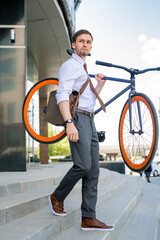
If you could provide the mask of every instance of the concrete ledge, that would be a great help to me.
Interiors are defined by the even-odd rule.
[[[106,162],[102,162],[98,163],[100,164],[100,167],[105,168],[109,169],[107,170],[115,171],[120,173],[125,174],[125,163],[122,161],[104,161]]]

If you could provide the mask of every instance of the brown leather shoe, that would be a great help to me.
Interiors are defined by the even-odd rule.
[[[54,193],[53,193],[49,196],[49,200],[52,212],[56,215],[59,216],[66,216],[67,214],[66,210],[65,212],[64,210],[63,201],[59,201]]]
[[[101,231],[110,231],[114,230],[114,227],[113,226],[109,226],[104,223],[100,222],[99,220],[95,218],[93,219],[82,217],[81,230],[88,231],[96,230]]]

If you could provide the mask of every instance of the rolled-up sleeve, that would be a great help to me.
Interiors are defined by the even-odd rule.
[[[59,81],[59,84],[57,88],[57,95],[56,93],[57,104],[58,104],[63,101],[68,100],[69,102],[69,97],[72,91],[76,76],[74,73],[73,65],[69,63],[71,62],[69,61],[68,61],[63,64],[62,65],[59,71],[58,77]]]

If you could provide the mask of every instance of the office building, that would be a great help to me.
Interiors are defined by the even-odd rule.
[[[75,17],[76,11],[81,1],[79,0],[36,0],[1,0],[0,3],[0,171],[26,171],[26,162],[30,153],[34,154],[35,143],[31,140],[26,139],[26,135],[22,119],[22,107],[25,95],[27,91],[33,84],[42,79],[53,76],[57,77],[58,71],[60,66],[68,57],[66,50],[71,47],[71,39],[75,29]],[[47,163],[47,145],[40,144],[40,152],[44,152],[40,157],[41,163]]]

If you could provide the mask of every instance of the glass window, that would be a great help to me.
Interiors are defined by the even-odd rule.
[[[24,1],[20,0],[12,1],[14,0],[10,0],[4,1],[5,0],[1,1],[0,2],[0,7],[1,11],[0,18],[0,23],[3,25],[18,25],[16,24],[23,25],[24,23]],[[17,10],[18,8],[18,12]]]
[[[8,117],[8,122],[12,123],[13,122],[15,121],[15,114],[16,110],[15,107],[15,103],[8,103],[8,115],[7,113]]]
[[[36,83],[38,80],[38,72],[36,64],[33,57],[32,56],[28,50],[27,53],[27,80],[28,80],[33,83]]]

